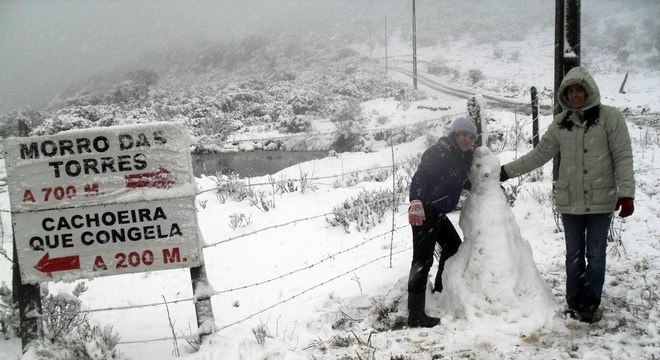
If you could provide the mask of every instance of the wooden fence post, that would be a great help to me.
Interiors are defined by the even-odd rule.
[[[40,286],[39,284],[22,284],[16,239],[13,235],[13,241],[12,292],[12,297],[19,310],[19,335],[21,338],[23,352],[32,341],[43,338],[43,325],[40,318],[34,315],[41,314],[42,308]],[[18,137],[28,137],[30,129],[23,119],[18,120]]]
[[[533,85],[531,88],[531,99],[532,115],[533,147],[537,146],[539,142],[539,108],[538,97],[536,88]]]
[[[197,267],[190,267],[190,275],[192,283],[195,310],[199,336],[202,341],[206,340],[211,335],[215,332],[215,322],[211,303],[212,289],[208,281],[202,252],[200,255],[201,265]]]
[[[619,92],[620,94],[624,94],[626,93],[624,89],[626,83],[628,78],[628,72],[626,72],[624,79],[620,87]]]
[[[12,289],[13,299],[19,310],[19,318],[20,322],[19,329],[19,333],[22,343],[22,349],[25,351],[30,343],[35,340],[43,338],[43,327],[40,318],[34,315],[42,314],[42,307],[40,289],[40,285],[22,284],[16,246],[16,241],[14,237],[13,242],[13,270]]]

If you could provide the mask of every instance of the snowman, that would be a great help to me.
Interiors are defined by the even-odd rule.
[[[499,180],[500,168],[499,159],[486,147],[480,147],[475,150],[470,172],[471,191],[461,212],[459,223],[464,235],[464,241],[455,255],[447,261],[442,280],[445,286],[440,299],[441,308],[454,318],[462,318],[472,322],[487,317],[498,317],[509,323],[514,323],[527,319],[533,321],[535,325],[543,326],[554,318],[558,305],[549,287],[540,275],[533,259],[532,250],[528,242],[522,237],[513,213],[501,189]]]

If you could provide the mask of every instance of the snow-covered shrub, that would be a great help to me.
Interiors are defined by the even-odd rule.
[[[13,335],[17,334],[19,324],[18,323],[18,309],[13,304],[12,293],[11,291],[4,281],[0,286],[0,334],[6,339],[10,338]]]
[[[323,106],[323,98],[321,94],[315,91],[306,89],[295,89],[289,96],[287,102],[292,108],[294,115],[301,115],[305,114],[309,112],[318,112]]]
[[[479,69],[470,69],[468,72],[468,78],[471,84],[473,85],[480,81],[484,78],[483,72]]]
[[[128,359],[115,347],[118,345],[120,338],[117,333],[113,333],[112,326],[108,325],[103,328],[97,325],[91,325],[85,322],[75,331],[65,335],[56,342],[52,342],[48,340],[40,341],[36,341],[35,347],[34,351],[37,359],[50,360],[68,360],[72,359],[81,360],[106,360],[115,359],[119,360]]]
[[[235,213],[228,216],[230,217],[230,221],[229,226],[234,230],[237,228],[241,227],[245,227],[251,224],[251,216],[247,216],[243,213]]]
[[[117,122],[120,123],[132,124],[149,123],[160,121],[158,114],[153,108],[143,107],[135,107],[128,111],[124,114],[120,116],[117,116]]]
[[[216,195],[221,203],[225,203],[228,199],[232,199],[236,201],[241,201],[249,197],[252,191],[252,187],[249,186],[243,181],[238,178],[238,174],[230,173],[232,174],[218,176],[216,180],[217,191]]]
[[[155,70],[149,69],[139,69],[137,70],[129,71],[126,75],[127,78],[138,84],[149,87],[157,84],[159,79],[159,75]]]
[[[28,107],[24,109],[4,114],[0,114],[0,137],[18,136],[23,132],[28,132],[33,128],[41,124],[44,119],[44,115],[38,111]],[[23,126],[23,128],[18,128]]]
[[[252,328],[252,331],[258,344],[262,344],[261,345],[265,344],[266,338],[273,338],[273,337],[270,332],[266,323],[263,323],[260,319],[260,324]]]
[[[56,117],[46,119],[42,124],[32,130],[31,136],[50,135],[63,131],[75,129],[82,129],[95,127],[96,123],[84,118],[73,115],[66,114],[54,116]]]
[[[251,191],[247,199],[250,204],[251,205],[256,207],[263,212],[267,212],[272,209],[275,208],[275,204],[274,200],[271,200],[272,194],[267,193],[266,191],[260,190]]]
[[[275,100],[264,104],[267,115],[273,120],[277,120],[283,117],[288,117],[293,114],[293,110],[290,105],[283,101]]]
[[[401,309],[404,302],[404,294],[398,292],[390,298],[379,298],[381,299],[372,298],[372,304],[369,309],[371,319],[373,328],[379,331],[385,331],[403,329],[407,324],[407,317],[405,311]]]
[[[117,104],[121,105],[130,104],[134,104],[146,99],[148,95],[149,85],[132,80],[126,80],[114,86],[111,91],[105,94],[104,103],[109,104]]]
[[[364,140],[362,134],[364,126],[362,121],[360,103],[351,99],[352,100],[342,101],[330,109],[333,113],[330,120],[335,124],[337,130],[337,134],[333,143],[333,149],[340,152],[359,150],[364,146]]]
[[[438,75],[449,76],[456,79],[459,75],[458,71],[447,66],[442,58],[435,58],[429,62],[428,61],[427,68],[428,72],[434,75]]]
[[[411,181],[412,183],[412,178],[418,167],[421,160],[421,153],[408,157],[406,161],[397,166],[394,173],[395,179],[395,192],[398,196],[398,201],[403,202],[407,202]]]
[[[58,360],[73,359],[88,359],[92,360],[121,359],[125,358],[116,347],[119,342],[119,334],[113,333],[111,325],[103,327],[90,324],[86,314],[80,313],[82,306],[79,296],[87,290],[85,283],[81,282],[76,285],[72,293],[61,292],[55,295],[47,294],[47,288],[42,286],[42,301],[44,340],[35,342],[35,354],[38,359]]]
[[[511,61],[516,62],[519,60],[521,55],[520,50],[515,50],[510,54],[509,58]]]
[[[363,101],[379,97],[386,97],[388,84],[387,79],[383,73],[375,73],[369,70],[363,69],[358,72],[350,79],[355,85],[359,91],[359,96],[358,100]]]
[[[336,52],[336,58],[338,59],[342,59],[352,57],[359,57],[359,53],[355,50],[351,48],[345,47],[342,48]]]
[[[345,130],[347,131],[339,132],[332,144],[333,149],[339,152],[356,151],[364,150],[363,149],[366,143],[364,138],[360,134],[356,132],[352,129]]]
[[[293,116],[295,117],[281,119],[279,126],[282,132],[287,133],[297,133],[308,132],[312,130],[312,125],[310,117],[299,115]]]
[[[346,233],[350,233],[351,223],[355,223],[355,227],[358,231],[362,231],[366,232],[378,223],[380,223],[386,211],[392,207],[392,189],[381,189],[383,190],[363,191],[356,197],[345,201],[340,205],[333,208],[333,214],[326,218],[326,221],[333,226],[342,226]]]
[[[52,343],[59,342],[63,336],[79,328],[89,320],[86,314],[80,312],[82,304],[78,297],[87,290],[85,282],[79,282],[76,286],[72,293],[61,292],[55,295],[47,294],[47,287],[42,288],[42,311],[47,316],[43,318],[44,329],[44,338]]]
[[[348,98],[355,99],[363,99],[362,93],[352,79],[347,79],[336,83],[332,86],[332,90],[335,94],[343,96]]]

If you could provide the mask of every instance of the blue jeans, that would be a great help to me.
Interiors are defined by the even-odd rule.
[[[604,214],[588,214],[584,215],[562,214],[566,243],[566,273],[567,277],[566,290],[566,299],[569,309],[580,312],[593,312],[599,307],[605,278],[606,260],[606,252],[608,233],[613,213]]]

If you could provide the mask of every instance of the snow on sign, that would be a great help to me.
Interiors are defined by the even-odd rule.
[[[8,187],[18,255],[23,283],[37,283],[45,281],[66,280],[156,270],[196,266],[200,265],[200,250],[198,245],[196,214],[194,204],[195,186],[190,157],[187,131],[182,124],[156,123],[132,126],[122,126],[69,131],[50,136],[6,139],[4,145]]]

